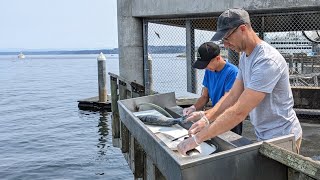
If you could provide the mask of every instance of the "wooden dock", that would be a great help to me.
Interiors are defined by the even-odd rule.
[[[98,96],[84,99],[80,100],[78,100],[78,108],[81,110],[91,110],[96,111],[105,110],[109,112],[111,112],[111,95],[108,95],[108,99],[107,102],[99,102],[99,98]]]

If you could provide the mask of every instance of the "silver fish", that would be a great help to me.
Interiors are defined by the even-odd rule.
[[[171,126],[175,124],[181,123],[182,119],[183,118],[177,118],[177,119],[165,117],[165,116],[148,115],[141,115],[137,116],[140,120],[146,124],[150,125],[165,126]]]

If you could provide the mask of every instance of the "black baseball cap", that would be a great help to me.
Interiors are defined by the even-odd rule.
[[[243,24],[250,24],[250,20],[248,12],[243,9],[239,8],[232,8],[234,9],[229,9],[223,12],[219,17],[217,23],[217,31],[213,37],[212,37],[211,41],[218,41],[222,39],[227,33],[229,31],[232,29],[237,27]]]
[[[208,42],[204,43],[198,48],[197,59],[195,63],[193,65],[194,68],[201,69],[205,69],[212,59],[219,55],[220,53],[220,47],[212,42]]]

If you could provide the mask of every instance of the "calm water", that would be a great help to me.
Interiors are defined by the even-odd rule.
[[[0,56],[0,175],[1,179],[121,179],[134,179],[119,149],[112,147],[111,136],[111,115],[107,113],[90,112],[78,110],[77,100],[98,95],[96,56],[77,56],[79,57],[68,56],[57,58],[46,56],[35,56],[22,61],[9,56]],[[118,73],[118,57],[109,55],[107,62],[107,72]]]

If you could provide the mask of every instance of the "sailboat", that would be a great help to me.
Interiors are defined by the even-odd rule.
[[[21,51],[19,55],[18,54],[18,59],[25,59],[25,56]]]

